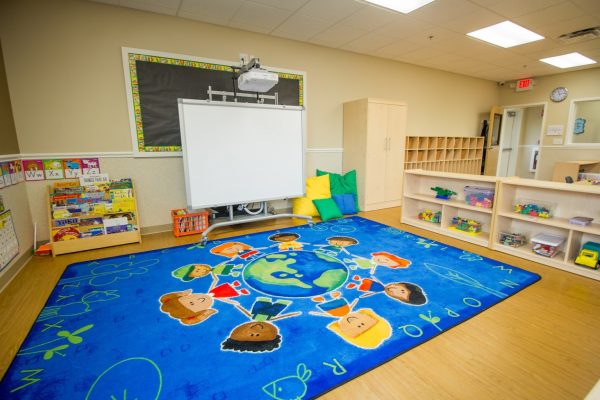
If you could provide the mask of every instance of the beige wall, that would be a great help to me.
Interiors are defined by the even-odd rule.
[[[121,54],[121,46],[235,61],[240,52],[258,55],[265,65],[307,72],[307,106],[308,134],[307,174],[312,175],[317,167],[337,171],[341,171],[342,147],[342,102],[365,97],[372,97],[406,101],[409,106],[408,135],[450,135],[473,136],[479,134],[481,114],[498,102],[498,90],[492,82],[338,50],[151,13],[78,0],[13,0],[3,2],[0,11],[0,35],[4,48],[6,70],[21,153],[25,155],[56,153],[76,155],[81,152],[127,152],[132,150]],[[142,226],[169,224],[169,209],[184,206],[185,198],[181,158],[159,158],[143,159],[102,157],[100,166],[115,177],[130,176],[137,182]],[[34,220],[45,225],[44,197],[45,183],[27,183]]]
[[[549,136],[545,135],[548,125],[563,125],[566,134],[570,107],[573,100],[600,96],[600,68],[591,69],[535,78],[536,84],[532,91],[516,92],[507,85],[500,89],[500,105],[522,105],[543,102],[547,103],[545,124],[542,128],[544,132],[538,167],[537,179],[551,180],[554,163],[558,161],[600,159],[600,146],[586,147],[577,147],[564,145],[567,137]],[[551,90],[559,86],[567,87],[569,95],[563,102],[555,103],[549,100]],[[554,145],[553,140],[557,138],[562,139],[563,145]]]
[[[0,42],[0,155],[17,154],[19,153],[19,149],[17,137],[15,129],[9,95],[4,63],[4,58],[2,53],[1,40]]]

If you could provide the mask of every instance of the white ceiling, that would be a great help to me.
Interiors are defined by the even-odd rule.
[[[437,0],[407,15],[393,12],[356,0],[92,0],[99,2],[175,16],[355,52],[496,81],[502,81],[553,74],[580,69],[600,67],[600,38],[571,43],[565,43],[557,38],[563,34],[600,25],[600,0]],[[509,20],[546,37],[540,41],[505,49],[468,37],[465,33],[504,21]],[[578,52],[599,62],[590,66],[567,69],[561,69],[539,62],[541,58],[571,53]]]

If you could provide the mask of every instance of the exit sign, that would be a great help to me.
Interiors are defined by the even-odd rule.
[[[533,87],[534,82],[533,79],[522,79],[517,81],[516,86],[516,90],[517,92],[531,90]]]

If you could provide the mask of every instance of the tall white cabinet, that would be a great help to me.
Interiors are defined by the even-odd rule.
[[[398,206],[402,205],[402,186],[406,129],[407,108],[406,103],[379,99],[367,98],[345,103],[343,107],[344,121],[344,141],[343,167],[344,171],[357,169],[357,181],[360,210],[367,211]]]

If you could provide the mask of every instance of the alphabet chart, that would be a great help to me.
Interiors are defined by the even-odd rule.
[[[7,266],[14,257],[18,255],[19,251],[18,242],[12,219],[11,210],[7,210],[0,214],[0,270]]]

